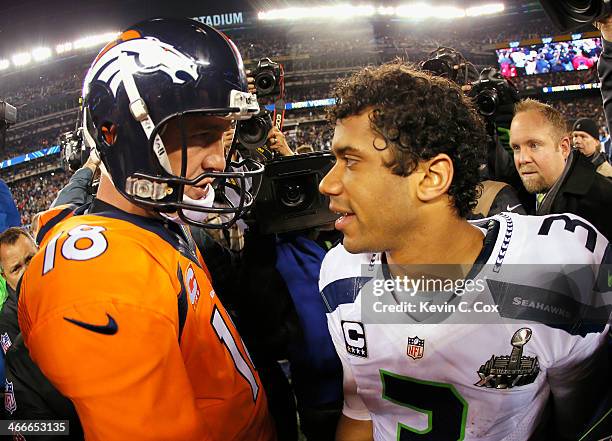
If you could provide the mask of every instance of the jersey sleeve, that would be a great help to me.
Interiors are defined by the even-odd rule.
[[[31,229],[34,237],[36,240],[37,244],[41,245],[46,238],[47,233],[56,225],[63,220],[72,216],[75,209],[77,208],[76,205],[67,204],[63,205],[58,205],[48,210],[36,213],[32,219]]]
[[[337,353],[341,361],[343,369],[343,383],[344,403],[342,412],[346,416],[352,419],[359,420],[371,420],[370,412],[365,404],[358,394],[357,383],[351,367],[345,347],[339,320],[335,313],[327,314],[329,331]]]

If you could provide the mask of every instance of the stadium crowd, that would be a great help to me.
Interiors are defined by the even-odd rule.
[[[29,177],[18,181],[18,185],[11,185],[10,187],[18,209],[21,215],[21,220],[23,225],[30,225],[32,218],[35,214],[48,209],[60,190],[66,185],[70,176],[67,172],[61,169],[60,169],[40,175]]]

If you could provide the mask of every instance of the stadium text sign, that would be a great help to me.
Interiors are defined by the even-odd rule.
[[[194,17],[195,20],[210,26],[216,27],[240,24],[244,23],[243,16],[243,12],[232,12],[222,14]]]

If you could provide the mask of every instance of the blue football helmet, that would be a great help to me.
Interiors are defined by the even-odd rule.
[[[176,213],[184,222],[208,228],[228,228],[254,203],[257,186],[253,184],[263,171],[263,165],[249,158],[232,167],[228,157],[226,171],[206,172],[191,180],[185,177],[187,150],[183,136],[181,174],[172,171],[160,132],[171,119],[192,115],[216,116],[231,120],[248,119],[260,110],[255,96],[249,93],[242,59],[235,45],[222,33],[204,24],[189,19],[151,19],[132,26],[99,52],[87,73],[83,88],[83,115],[84,141],[97,149],[103,164],[118,191],[131,202],[141,207],[163,213]],[[184,185],[196,185],[209,178],[215,179],[213,186],[219,196],[224,196],[224,188],[231,188],[238,197],[226,198],[218,206],[204,207],[184,201]],[[185,210],[222,215],[226,222],[195,221],[185,215]]]

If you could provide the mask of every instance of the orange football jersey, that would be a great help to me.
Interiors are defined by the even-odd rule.
[[[40,251],[32,260],[21,282],[19,305],[20,327],[32,358],[59,391],[74,402],[88,441],[129,440],[231,440],[268,441],[276,438],[262,385],[244,344],[209,282],[202,258],[181,236],[164,227],[161,222],[113,209],[95,214],[70,216],[53,226],[53,215],[39,216]],[[182,308],[184,323],[179,319]]]

